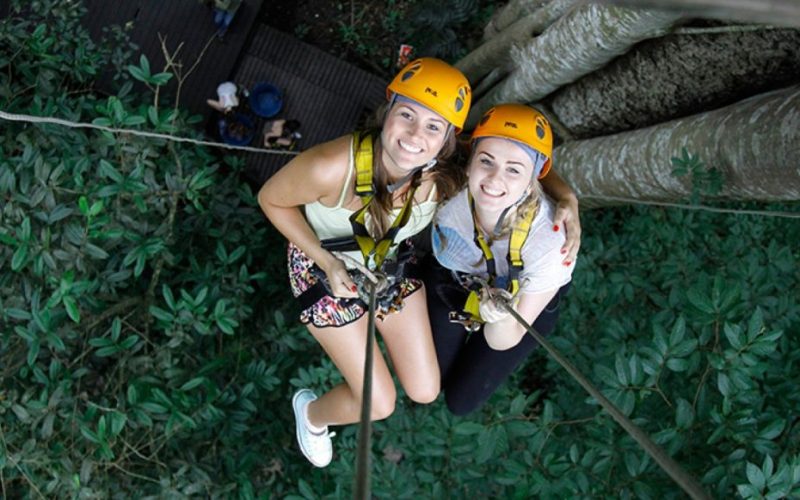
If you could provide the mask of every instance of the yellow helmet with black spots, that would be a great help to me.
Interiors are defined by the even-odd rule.
[[[391,98],[393,94],[401,95],[423,105],[437,113],[454,126],[457,134],[462,130],[471,105],[471,89],[468,81],[461,71],[441,60],[434,58],[420,58],[411,62],[401,70],[387,87],[387,98]]]
[[[551,164],[553,145],[553,136],[551,127],[546,117],[536,109],[520,104],[501,104],[492,108],[485,113],[472,133],[471,140],[473,144],[477,139],[487,137],[496,137],[508,139],[515,141],[531,148],[547,158],[537,178],[543,178],[549,171]]]

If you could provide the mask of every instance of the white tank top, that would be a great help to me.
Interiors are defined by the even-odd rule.
[[[352,180],[355,171],[353,145],[351,141],[351,151],[347,176],[336,206],[330,207],[324,205],[318,201],[305,205],[305,215],[309,224],[319,239],[322,240],[353,235],[352,227],[349,218],[356,211],[347,209],[342,206],[347,195],[353,189]],[[410,217],[406,225],[400,229],[395,239],[395,243],[387,256],[391,258],[394,254],[398,243],[416,234],[426,227],[433,218],[438,204],[436,200],[436,189],[435,184],[427,199],[420,203],[413,203]],[[393,222],[402,208],[393,208],[389,215],[389,224]],[[359,251],[345,252],[361,263],[363,259]],[[366,223],[370,223],[370,215],[366,213]]]

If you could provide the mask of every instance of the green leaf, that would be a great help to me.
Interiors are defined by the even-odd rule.
[[[103,206],[103,202],[104,201],[100,200],[94,203],[93,203],[89,210],[89,215],[91,216],[95,216],[99,214],[102,210]]]
[[[64,306],[68,315],[72,321],[76,323],[80,323],[80,312],[76,301],[73,297],[69,296],[64,296],[62,300]]]
[[[99,173],[103,176],[109,178],[115,182],[120,183],[124,181],[124,177],[122,175],[111,163],[104,159],[99,160]],[[82,213],[88,213],[88,208],[86,212],[82,209],[81,209]]]
[[[687,370],[689,365],[688,360],[681,358],[672,358],[667,361],[666,365],[669,369],[676,372],[682,372]]]
[[[719,372],[718,375],[718,381],[717,386],[719,390],[722,395],[728,397],[731,393],[731,385],[729,377],[724,373]]]
[[[24,265],[27,259],[28,249],[27,245],[22,245],[17,248],[12,257],[11,266],[12,271],[19,271]]]
[[[151,74],[149,62],[148,58],[143,54],[141,54],[140,57],[140,67],[145,76],[149,77]]]
[[[173,77],[173,73],[163,72],[162,73],[158,73],[154,75],[150,78],[150,82],[158,86],[166,84]]]
[[[142,70],[138,67],[134,65],[128,65],[127,68],[128,71],[137,81],[146,82],[147,78]]]
[[[9,318],[20,320],[27,321],[32,318],[31,314],[25,310],[14,308],[9,308],[5,310],[5,312]]]
[[[746,474],[749,482],[758,492],[762,491],[765,485],[765,478],[761,468],[747,461],[746,470]]]
[[[180,390],[184,391],[188,391],[198,386],[204,382],[205,377],[197,377],[188,381],[181,386]]]
[[[671,334],[670,332],[669,344],[671,348],[679,344],[683,339],[685,335],[686,331],[686,323],[684,318],[681,314],[678,318],[674,325]]]
[[[615,366],[617,379],[622,386],[628,386],[628,374],[625,363],[623,357],[618,353],[615,360]]]
[[[21,226],[21,230],[20,239],[26,242],[30,240],[31,234],[31,225],[30,218],[26,216],[23,220]]]
[[[458,435],[472,435],[477,434],[483,431],[485,427],[481,424],[474,422],[468,421],[464,421],[457,424],[453,427],[453,432]]]
[[[108,259],[109,255],[106,251],[99,247],[91,243],[86,243],[86,252],[92,257],[96,259],[101,260]]]
[[[116,436],[121,432],[125,425],[127,421],[127,416],[124,414],[116,411],[112,411],[110,415],[111,427],[111,431],[112,435]]]
[[[130,349],[137,344],[139,340],[139,336],[134,334],[135,335],[131,335],[124,340],[120,345],[120,347],[126,350]]]
[[[694,411],[690,403],[683,398],[679,398],[677,402],[676,421],[676,425],[680,428],[684,429],[689,427],[693,423],[694,417]]]
[[[758,435],[762,438],[768,440],[772,440],[779,436],[783,432],[786,422],[784,419],[778,418],[768,424],[765,428],[760,430]]]
[[[88,427],[84,425],[80,425],[80,432],[86,439],[95,444],[99,444],[100,440],[95,432],[91,431]]]
[[[161,321],[170,322],[174,321],[175,317],[170,313],[162,309],[155,306],[150,306],[149,310],[150,314]]]
[[[89,211],[89,207],[88,202],[86,196],[80,196],[78,202],[79,211],[84,215],[88,215]]]
[[[115,345],[105,347],[101,348],[96,351],[95,354],[100,357],[107,357],[112,356],[118,353],[120,349]]]
[[[737,325],[732,325],[726,322],[723,327],[724,333],[728,341],[734,349],[738,350],[742,348],[744,344],[745,340],[743,335],[740,329]]]

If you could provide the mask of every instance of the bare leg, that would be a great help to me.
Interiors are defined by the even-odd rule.
[[[399,313],[389,315],[378,324],[394,368],[403,387],[410,398],[419,403],[429,403],[435,400],[440,390],[440,372],[436,356],[426,302],[426,291],[424,287],[405,299],[403,308]]]
[[[309,330],[333,361],[344,377],[345,383],[340,384],[308,405],[309,420],[314,426],[339,425],[358,422],[360,418],[368,316],[364,316],[358,320],[345,326],[334,328],[319,328],[309,325]],[[385,418],[393,413],[396,397],[396,389],[387,365],[376,343],[373,348],[373,376],[372,385],[371,416],[374,421]]]

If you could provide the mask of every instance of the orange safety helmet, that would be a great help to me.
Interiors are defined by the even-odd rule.
[[[387,87],[387,98],[391,99],[393,93],[413,100],[427,107],[437,113],[454,126],[456,133],[462,131],[471,103],[471,90],[468,80],[459,70],[444,61],[433,58],[420,58],[411,62],[401,70]]]
[[[546,117],[539,111],[526,105],[516,104],[501,104],[492,108],[485,113],[472,133],[471,140],[473,144],[478,139],[484,137],[498,137],[515,141],[531,148],[548,158],[538,176],[539,180],[548,174],[551,166],[553,143],[552,129]]]

